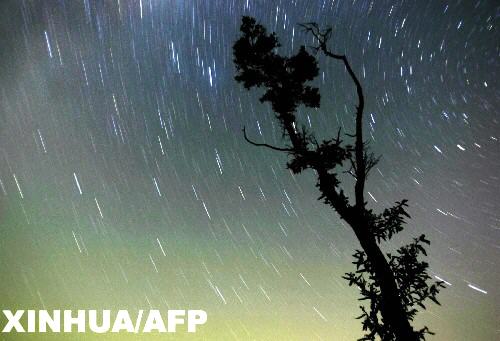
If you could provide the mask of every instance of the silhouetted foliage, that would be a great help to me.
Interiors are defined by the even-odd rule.
[[[270,103],[282,130],[283,136],[290,144],[280,147],[251,141],[243,128],[244,137],[250,144],[288,153],[290,159],[286,166],[294,173],[299,173],[307,169],[313,169],[317,176],[316,186],[321,194],[319,199],[333,208],[350,226],[359,240],[362,249],[354,253],[356,271],[345,274],[343,278],[360,289],[361,301],[369,301],[369,306],[360,306],[362,313],[358,318],[362,320],[363,330],[368,333],[360,340],[374,340],[377,336],[383,340],[425,340],[425,334],[432,334],[427,327],[415,331],[411,325],[418,308],[426,309],[423,302],[429,299],[438,304],[436,296],[443,283],[438,281],[429,286],[428,264],[418,259],[421,254],[426,255],[424,245],[431,244],[423,235],[397,250],[395,255],[381,252],[379,244],[402,231],[406,218],[410,218],[406,210],[408,200],[403,200],[377,214],[367,208],[364,199],[364,187],[369,171],[380,161],[369,150],[363,139],[362,121],[364,106],[364,96],[362,86],[351,67],[346,56],[333,53],[326,47],[332,32],[331,28],[322,31],[316,23],[301,24],[302,28],[313,36],[317,44],[311,51],[342,62],[356,88],[358,100],[355,113],[356,133],[347,137],[354,138],[354,145],[344,144],[340,129],[334,138],[319,142],[305,126],[297,127],[295,112],[299,105],[316,108],[320,106],[319,89],[307,84],[317,76],[319,71],[316,56],[309,53],[303,45],[296,54],[290,57],[281,56],[276,52],[280,45],[275,33],[268,34],[265,28],[250,17],[242,17],[241,36],[234,44],[234,60],[237,71],[235,79],[249,89],[255,87],[264,88],[264,93],[259,101]],[[355,178],[354,201],[352,205],[344,190],[338,175],[342,172],[350,174]]]

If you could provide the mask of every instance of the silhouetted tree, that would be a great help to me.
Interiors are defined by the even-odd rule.
[[[369,300],[369,304],[361,305],[362,314],[357,318],[362,320],[363,330],[367,332],[361,340],[374,340],[377,336],[383,340],[425,340],[425,334],[432,334],[427,327],[415,331],[411,324],[417,312],[417,307],[425,308],[424,301],[429,299],[439,304],[436,297],[440,287],[445,287],[441,281],[429,285],[428,264],[418,259],[421,254],[426,255],[424,246],[430,242],[422,235],[409,244],[401,247],[393,254],[384,254],[380,248],[380,242],[388,240],[395,234],[403,230],[405,219],[410,217],[406,211],[407,200],[403,200],[379,214],[368,208],[364,198],[364,187],[369,172],[378,162],[363,140],[362,124],[364,105],[364,96],[361,84],[351,67],[346,56],[332,53],[327,45],[332,32],[331,28],[322,31],[316,23],[301,24],[302,28],[313,36],[317,45],[312,47],[312,51],[341,62],[355,85],[358,99],[355,116],[355,134],[346,136],[354,138],[354,145],[343,144],[340,128],[336,137],[320,142],[305,126],[297,127],[295,112],[299,105],[317,108],[320,104],[320,96],[318,88],[306,84],[317,76],[319,71],[316,58],[302,46],[296,54],[290,57],[281,56],[276,51],[280,45],[275,33],[268,34],[265,28],[250,17],[243,17],[240,37],[233,46],[237,74],[235,79],[247,88],[260,87],[265,89],[260,101],[270,103],[282,130],[283,137],[289,142],[284,148],[251,141],[243,128],[244,137],[250,144],[288,153],[290,158],[286,166],[295,174],[307,169],[313,169],[317,176],[316,186],[322,195],[318,198],[332,207],[353,230],[362,248],[354,253],[356,270],[343,276],[350,284],[358,287],[362,296],[359,300]],[[351,203],[338,176],[345,168],[344,163],[350,168],[346,171],[354,177],[354,203]]]

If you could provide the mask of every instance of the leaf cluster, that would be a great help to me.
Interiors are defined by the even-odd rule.
[[[410,217],[406,210],[408,200],[404,198],[401,202],[396,202],[393,207],[387,208],[380,214],[376,215],[371,210],[367,210],[369,217],[370,217],[369,226],[371,226],[371,231],[378,243],[389,240],[396,234],[400,232],[404,229],[405,219]]]
[[[326,172],[324,177],[323,186],[318,182],[317,186],[327,187],[331,190],[336,191],[339,184],[338,175],[334,170],[336,166],[342,166],[345,161],[352,159],[353,146],[344,144],[340,137],[340,130],[335,138],[318,142],[314,136],[303,126],[298,130],[295,125],[295,110],[300,104],[309,107],[320,107],[320,96],[318,88],[308,85],[319,73],[316,57],[309,53],[304,46],[300,47],[298,52],[290,57],[281,56],[277,53],[277,49],[280,45],[275,33],[268,33],[262,25],[256,23],[254,17],[242,17],[241,36],[235,43],[233,47],[235,64],[237,72],[235,80],[243,84],[246,89],[257,87],[264,87],[264,94],[260,97],[260,101],[270,103],[283,129],[283,135],[289,137],[293,145],[282,148],[254,142],[245,137],[247,141],[255,145],[268,147],[275,150],[288,152],[292,157],[286,166],[294,173],[299,173],[307,169],[322,170]],[[347,198],[343,195],[341,200],[347,202]]]
[[[282,114],[291,114],[299,104],[303,104],[308,107],[319,107],[320,101],[319,89],[305,84],[307,82],[312,80],[317,76],[319,71],[315,57],[308,53],[303,45],[299,48],[298,53],[291,57],[284,57],[275,52],[280,45],[275,33],[268,34],[264,26],[256,23],[254,18],[246,16],[242,19],[241,31],[242,35],[235,43],[233,47],[234,55],[234,60],[237,70],[236,80],[243,83],[246,90],[256,86],[263,86],[267,89],[260,99],[261,102],[270,102],[275,112]]]
[[[444,288],[444,282],[437,281],[429,285],[428,281],[432,278],[428,273],[428,263],[419,259],[420,255],[427,255],[424,245],[430,245],[424,234],[409,243],[399,248],[394,255],[388,253],[389,264],[395,279],[398,289],[398,294],[402,301],[406,317],[409,321],[413,321],[418,311],[417,307],[425,309],[424,301],[429,300],[439,305],[437,298],[440,288]],[[384,322],[381,316],[381,303],[380,286],[372,265],[364,251],[357,250],[353,257],[356,259],[352,262],[356,267],[356,271],[347,273],[342,277],[348,281],[349,286],[358,286],[361,296],[360,301],[370,301],[369,306],[360,306],[362,314],[356,318],[362,320],[363,330],[368,332],[358,341],[368,341],[375,340],[377,335],[384,341],[397,341],[396,337],[393,332]],[[425,340],[426,334],[435,334],[425,327],[416,332],[417,340]]]

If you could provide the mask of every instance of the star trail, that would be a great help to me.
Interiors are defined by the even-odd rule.
[[[193,338],[221,340],[349,340],[362,336],[356,290],[340,277],[352,268],[352,255],[358,244],[350,229],[328,207],[319,202],[313,174],[293,175],[286,167],[287,155],[250,145],[243,139],[242,126],[254,141],[282,146],[281,133],[270,107],[258,102],[260,92],[246,92],[234,79],[232,45],[238,37],[242,15],[251,15],[277,35],[281,42],[280,53],[293,54],[301,45],[312,46],[314,42],[297,24],[311,21],[334,28],[329,48],[348,57],[365,90],[365,133],[373,151],[383,157],[366,182],[367,205],[378,211],[404,198],[409,199],[411,219],[405,231],[384,247],[389,251],[423,232],[431,241],[428,259],[431,275],[447,285],[439,296],[442,306],[429,306],[416,325],[425,324],[436,333],[435,340],[493,340],[499,338],[500,184],[500,94],[498,87],[500,5],[492,0],[454,1],[272,0],[171,0],[49,1],[7,0],[0,4],[0,288],[2,309],[205,309],[209,319]],[[320,109],[299,108],[297,118],[320,137],[334,136],[339,126],[348,132],[354,129],[355,88],[341,65],[318,55],[321,74],[315,81],[322,94]]]

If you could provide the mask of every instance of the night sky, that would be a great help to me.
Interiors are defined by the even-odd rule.
[[[205,309],[209,320],[192,339],[229,340],[352,340],[362,335],[356,291],[340,275],[352,269],[352,253],[359,246],[350,228],[328,207],[319,202],[312,171],[294,176],[286,168],[287,155],[245,143],[241,130],[244,125],[253,140],[282,146],[281,133],[269,106],[258,102],[260,91],[247,92],[233,80],[232,43],[238,38],[241,15],[252,15],[282,40],[281,54],[292,54],[303,44],[312,45],[313,41],[296,24],[313,21],[334,27],[330,49],[346,55],[365,88],[365,131],[374,152],[383,155],[366,186],[368,205],[378,211],[403,198],[409,199],[411,219],[405,231],[384,246],[388,251],[424,232],[432,242],[428,258],[431,275],[448,283],[440,295],[441,307],[432,304],[417,320],[438,334],[430,340],[494,340],[500,338],[500,271],[500,130],[498,76],[500,45],[499,25],[500,7],[496,0],[430,1],[331,1],[120,0],[40,1],[13,0],[0,2],[0,300],[1,309]],[[341,64],[318,56],[321,70],[315,84],[321,87],[321,109],[299,108],[298,118],[320,137],[333,136],[340,125],[348,132],[353,130],[355,89]],[[65,338],[101,339],[93,334],[71,335]],[[149,335],[121,335],[119,339],[149,339]],[[12,333],[4,339],[19,339]]]

